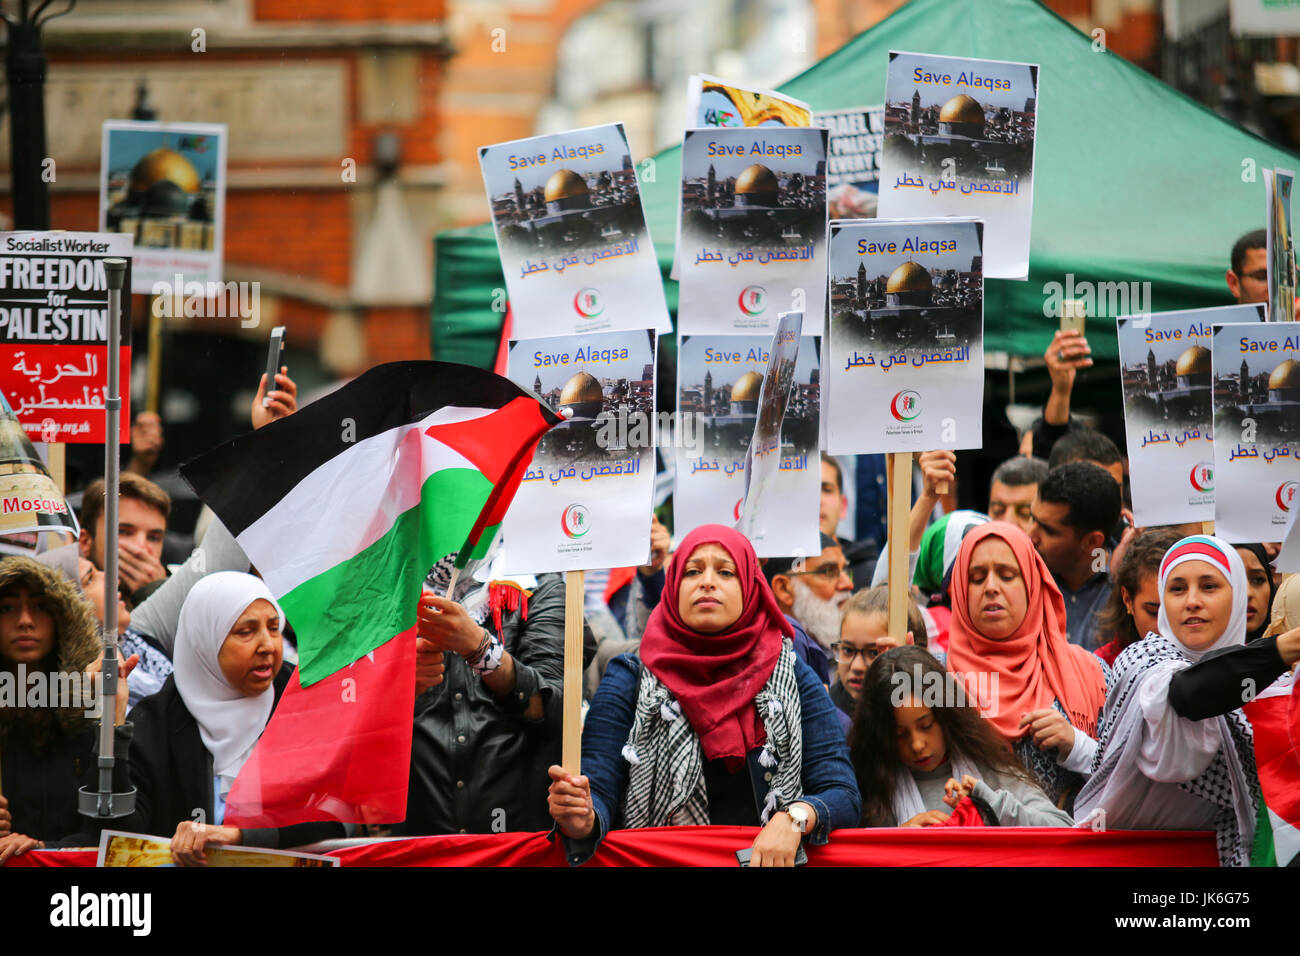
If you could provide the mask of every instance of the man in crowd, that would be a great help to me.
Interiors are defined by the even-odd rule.
[[[831,456],[823,454],[821,460],[821,486],[819,524],[821,533],[837,539],[850,569],[850,575],[855,580],[865,582],[871,579],[878,554],[877,543],[871,540],[851,541],[837,536],[836,530],[848,508],[848,500],[843,489],[843,472],[838,462]]]
[[[1091,650],[1097,646],[1094,618],[1106,603],[1111,590],[1106,543],[1120,516],[1121,506],[1120,490],[1113,477],[1099,466],[1087,461],[1076,461],[1051,470],[1041,483],[1031,509],[1033,521],[1029,534],[1065,598],[1066,626],[1070,642]]]
[[[992,478],[987,513],[991,519],[1015,524],[1028,534],[1032,525],[1031,506],[1040,484],[1050,469],[1042,460],[1017,456],[1002,463],[995,471]]]
[[[407,818],[395,831],[402,835],[534,831],[547,829],[547,767],[560,761],[563,703],[565,587],[562,575],[550,574],[513,583],[480,584],[463,578],[456,584],[456,601],[445,598],[451,562],[445,559],[436,566],[421,597],[417,615],[416,697]],[[489,610],[493,588],[516,589],[516,593],[498,621]],[[588,631],[588,661],[596,649]],[[515,585],[520,583],[533,585],[527,593]]]
[[[801,643],[797,638],[795,649],[825,682],[829,682],[829,663],[830,645],[839,640],[841,608],[853,592],[853,583],[843,551],[838,540],[823,532],[820,541],[822,549],[819,554],[802,558],[775,558],[767,560],[764,569],[780,610],[817,646],[801,653]]]
[[[118,574],[119,588],[130,607],[140,604],[168,575],[161,562],[164,538],[171,504],[170,496],[155,483],[132,472],[124,472],[120,475],[118,521]],[[80,515],[81,535],[75,547],[77,555],[90,561],[97,570],[104,571],[105,513],[105,481],[101,478],[92,483],[84,493]],[[64,555],[73,549],[69,547],[52,551],[42,557],[42,562],[63,568]],[[75,580],[81,576],[73,569],[68,575]]]
[[[1123,457],[1115,443],[1103,433],[1091,428],[1077,427],[1057,441],[1048,460],[1048,469],[1053,470],[1065,464],[1076,461],[1087,461],[1097,465],[1110,474],[1122,489],[1124,481],[1124,466]]]
[[[1266,229],[1256,229],[1243,235],[1234,243],[1230,257],[1230,267],[1225,276],[1226,283],[1235,301],[1239,304],[1264,303],[1268,301],[1267,248]],[[1296,297],[1294,318],[1300,321],[1300,296]]]

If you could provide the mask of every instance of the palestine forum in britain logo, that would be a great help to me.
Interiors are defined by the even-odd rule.
[[[914,390],[906,389],[895,394],[890,404],[890,412],[895,419],[900,422],[910,422],[921,414],[920,394]]]
[[[585,536],[590,529],[590,515],[588,510],[585,506],[578,504],[571,504],[565,508],[562,514],[562,528],[567,538],[574,539]]]
[[[593,288],[588,287],[579,290],[575,295],[574,302],[575,311],[584,319],[591,319],[600,315],[604,309],[603,299],[599,291]]]
[[[1213,468],[1212,463],[1202,462],[1195,465],[1189,475],[1190,483],[1197,492],[1202,493],[1213,491]]]
[[[748,316],[756,316],[762,313],[766,308],[769,301],[764,287],[753,285],[743,289],[739,296],[738,303],[741,310]]]
[[[1280,510],[1284,513],[1289,513],[1297,488],[1300,487],[1300,482],[1290,480],[1279,485],[1275,494],[1275,501]]]

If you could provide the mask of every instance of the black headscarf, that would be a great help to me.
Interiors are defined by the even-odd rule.
[[[1267,552],[1261,543],[1246,543],[1235,545],[1238,549],[1245,549],[1255,555],[1263,567],[1268,578],[1269,586],[1269,594],[1268,603],[1263,616],[1263,622],[1258,628],[1248,631],[1246,637],[1247,643],[1257,640],[1263,636],[1268,627],[1271,620],[1271,608],[1277,588],[1277,582]]]

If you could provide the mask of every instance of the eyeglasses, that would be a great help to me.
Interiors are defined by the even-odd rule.
[[[1260,269],[1255,271],[1246,273],[1240,273],[1239,278],[1248,278],[1261,283],[1267,282],[1267,269]]]
[[[851,568],[847,565],[843,566],[832,564],[826,564],[814,570],[796,571],[786,572],[787,576],[810,575],[820,576],[832,582],[838,581],[841,575],[847,576],[851,583],[853,577]]]
[[[875,644],[859,648],[839,642],[835,642],[829,645],[837,663],[850,664],[857,656],[861,655],[865,663],[870,665],[881,653]]]

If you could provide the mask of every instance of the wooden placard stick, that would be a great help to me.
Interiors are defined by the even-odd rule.
[[[47,445],[47,465],[50,476],[61,494],[66,494],[66,445],[61,442],[52,442]]]
[[[583,618],[585,587],[585,571],[568,571],[565,575],[565,612],[562,749],[561,764],[567,773],[576,776],[581,774],[581,707],[583,692]]]
[[[159,313],[157,297],[151,297],[149,312],[146,401],[146,410],[160,415],[161,367],[162,336],[163,320]],[[177,303],[175,299],[170,305],[174,309]],[[173,316],[179,313],[171,312]]]
[[[897,639],[901,645],[906,642],[909,581],[910,521],[912,473],[912,453],[904,452],[887,455],[888,535],[889,548],[888,583],[889,595],[887,625],[888,635]]]

